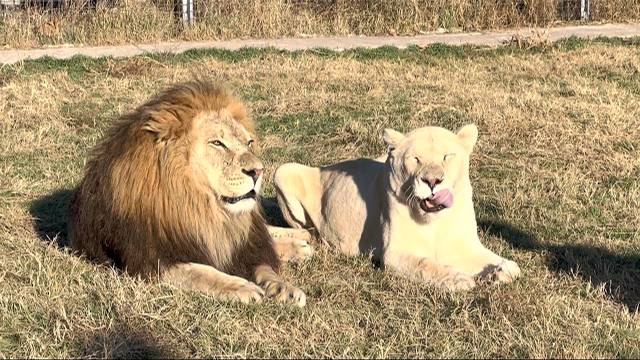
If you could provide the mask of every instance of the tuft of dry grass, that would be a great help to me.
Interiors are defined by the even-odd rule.
[[[0,46],[23,48],[72,43],[89,45],[152,42],[166,40],[193,40],[247,38],[270,38],[292,36],[327,35],[411,35],[443,29],[454,31],[461,30],[468,31],[528,26],[546,26],[580,19],[580,1],[567,0],[497,1],[451,0],[396,0],[392,1],[346,0],[228,0],[196,1],[196,24],[185,28],[175,16],[173,2],[168,0],[69,0],[62,2],[43,2],[50,5],[37,5],[0,9]],[[591,20],[596,22],[611,21],[640,21],[640,0],[600,0],[593,2]]]
[[[433,46],[426,48],[360,50],[337,53],[318,51],[287,53],[270,50],[198,51],[182,55],[93,60],[78,58],[68,61],[44,60],[13,65],[0,69],[0,250],[0,357],[495,357],[578,358],[589,357],[640,357],[640,210],[640,49],[636,41],[585,42],[572,40],[525,50],[513,47],[490,50],[482,48]],[[374,269],[366,258],[349,258],[316,244],[318,255],[307,262],[286,266],[283,276],[306,291],[309,305],[301,310],[271,302],[258,306],[223,303],[204,295],[136,279],[86,262],[65,249],[65,209],[72,188],[79,180],[86,155],[112,121],[170,83],[189,79],[195,73],[227,82],[247,103],[258,122],[269,177],[277,165],[292,160],[316,166],[384,151],[379,131],[386,126],[404,130],[433,124],[453,129],[471,121],[480,127],[480,139],[472,160],[471,174],[481,238],[491,249],[520,263],[525,276],[512,284],[452,294]],[[268,182],[265,197],[273,197],[273,186]]]

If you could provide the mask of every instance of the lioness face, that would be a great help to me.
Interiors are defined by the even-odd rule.
[[[429,221],[436,218],[455,205],[456,195],[461,191],[459,184],[465,183],[461,180],[468,176],[469,157],[477,138],[477,129],[473,124],[464,127],[456,134],[440,127],[426,127],[415,130],[406,135],[391,129],[386,129],[384,133],[384,139],[389,148],[388,162],[391,169],[390,184],[397,197],[409,207],[414,217],[420,220]]]
[[[256,205],[263,178],[263,165],[254,153],[256,146],[256,141],[248,131],[240,124],[231,118],[230,114],[223,109],[219,112],[212,114],[201,114],[194,122],[193,136],[195,144],[192,158],[197,168],[202,169],[211,189],[215,194],[217,198],[230,213],[235,214],[251,211]]]

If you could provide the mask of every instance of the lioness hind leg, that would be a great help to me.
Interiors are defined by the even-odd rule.
[[[314,251],[310,244],[311,236],[310,232],[305,229],[295,229],[272,226],[268,226],[269,233],[271,234],[273,241],[274,248],[280,260],[284,262],[305,260],[313,256]]]
[[[196,290],[210,294],[219,299],[231,301],[239,301],[243,303],[260,302],[265,294],[264,290],[254,283],[243,278],[226,274],[210,266],[196,263],[181,263],[173,266],[163,272],[162,276],[162,280],[179,288],[190,290]]]
[[[317,226],[320,213],[320,200],[321,194],[320,173],[318,168],[310,167],[295,163],[290,163],[279,166],[274,175],[274,184],[276,188],[277,200],[284,218],[291,227],[296,228],[312,228]]]

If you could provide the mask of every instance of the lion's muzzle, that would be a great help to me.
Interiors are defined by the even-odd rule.
[[[253,179],[254,184],[257,183],[261,176],[263,172],[263,168],[254,168],[252,169],[242,169],[242,172]]]
[[[222,200],[226,203],[230,204],[234,204],[246,199],[252,199],[256,200],[257,194],[255,190],[252,190],[247,193],[243,195],[235,197],[230,197],[222,196]]]

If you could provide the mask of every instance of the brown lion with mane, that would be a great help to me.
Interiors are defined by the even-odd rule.
[[[70,206],[69,235],[71,246],[94,261],[113,264],[131,274],[149,278],[157,277],[178,287],[206,292],[224,300],[259,301],[265,296],[303,306],[307,299],[301,290],[285,283],[277,274],[280,262],[260,206],[258,196],[263,179],[263,165],[255,154],[257,145],[253,125],[243,105],[224,89],[201,79],[171,87],[135,110],[121,118],[94,149],[85,169],[84,178],[75,193]],[[306,255],[303,241],[284,244],[286,249]],[[295,256],[284,254],[287,259]]]

